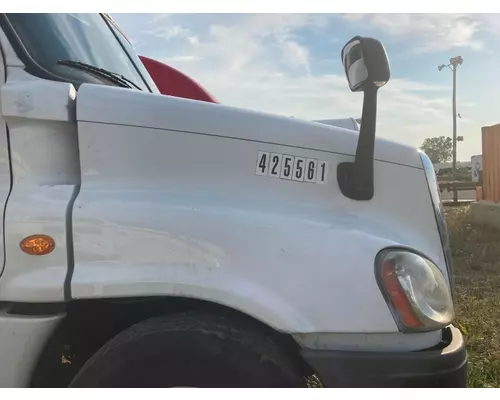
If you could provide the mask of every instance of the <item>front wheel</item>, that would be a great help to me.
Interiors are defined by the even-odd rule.
[[[299,369],[288,354],[266,335],[253,327],[244,326],[240,323],[225,317],[195,313],[158,317],[142,322],[125,330],[109,341],[88,360],[74,378],[70,386],[75,387],[108,387],[136,388],[151,387],[155,388],[172,387],[234,388],[305,387],[305,383]]]

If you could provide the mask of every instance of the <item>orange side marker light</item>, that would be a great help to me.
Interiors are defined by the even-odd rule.
[[[55,242],[53,238],[47,235],[39,234],[35,234],[37,235],[32,235],[25,238],[20,242],[20,247],[23,252],[30,255],[45,255],[50,253],[54,250],[55,246]]]

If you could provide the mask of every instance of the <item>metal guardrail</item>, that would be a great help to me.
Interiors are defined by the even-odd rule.
[[[447,182],[438,182],[439,189],[441,193],[444,191],[450,192],[461,191],[475,191],[477,187],[481,184],[477,182],[467,181],[449,181]],[[464,200],[458,199],[457,201],[451,200],[442,200],[443,206],[460,206],[469,204],[476,201],[472,199]]]
[[[457,200],[457,202],[456,202],[453,200],[443,200],[442,203],[444,207],[452,207],[465,206],[475,202],[475,200]]]
[[[471,190],[475,190],[478,185],[479,187],[479,183],[470,181],[456,181],[454,182],[438,182],[439,188],[442,193],[445,189],[447,192],[456,191]]]

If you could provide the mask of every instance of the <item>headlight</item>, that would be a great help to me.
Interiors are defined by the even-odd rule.
[[[451,323],[454,318],[454,308],[450,288],[447,281],[437,266],[424,257],[404,249],[387,249],[379,253],[376,259],[376,275],[381,290],[389,305],[399,327],[403,331],[422,331],[440,329]]]

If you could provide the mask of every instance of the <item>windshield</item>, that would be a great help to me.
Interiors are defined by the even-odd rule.
[[[150,75],[145,66],[138,56],[133,46],[121,29],[118,25],[109,14],[104,14],[110,23],[109,25],[116,35],[118,39],[123,46],[125,50],[132,58],[136,59],[136,65],[143,76],[147,77],[147,81],[148,85],[152,88],[154,93],[160,93],[153,79]]]
[[[82,83],[87,82],[113,84],[104,77],[97,77],[93,72],[72,68],[66,65],[58,65],[59,61],[66,60],[76,61],[92,65],[122,75],[130,80],[143,90],[158,92],[154,83],[130,45],[125,46],[124,41],[120,40],[110,26],[100,14],[80,13],[70,14],[6,14],[7,18],[30,58],[40,67],[51,75],[76,83]]]

